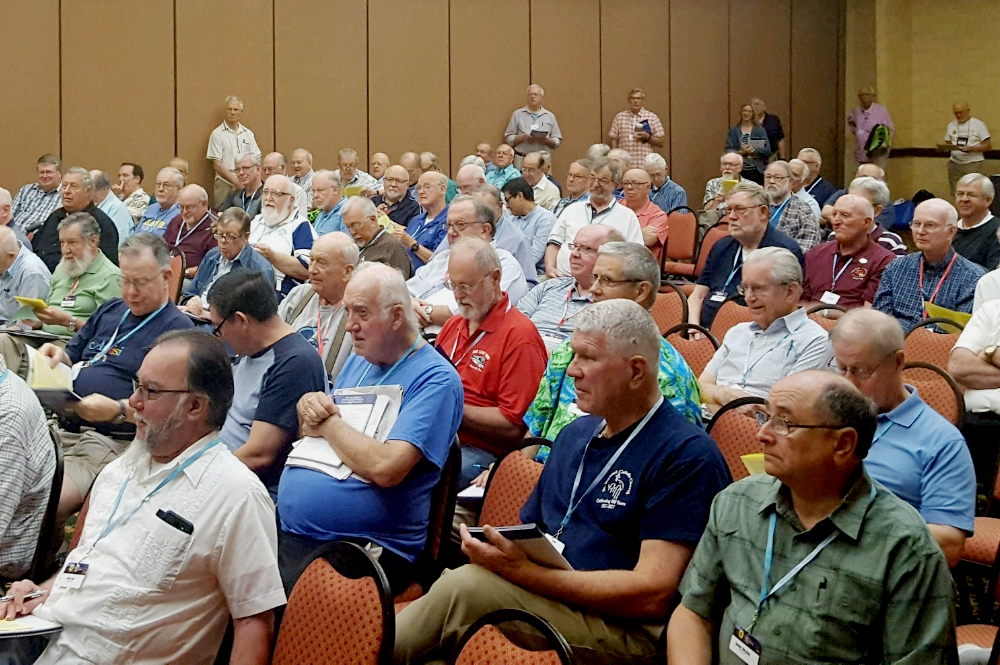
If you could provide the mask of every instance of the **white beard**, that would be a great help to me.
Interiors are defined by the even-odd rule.
[[[286,214],[280,213],[277,209],[268,207],[269,208],[262,208],[261,214],[263,223],[270,228],[274,228],[284,222],[290,217],[292,211],[291,207]]]

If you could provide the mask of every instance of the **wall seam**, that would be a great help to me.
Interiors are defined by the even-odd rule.
[[[453,139],[452,106],[453,102],[452,93],[451,47],[452,22],[451,9],[451,1],[449,0],[447,4],[447,26],[448,24],[447,37],[448,69],[448,147],[449,151],[447,164],[449,165],[449,172],[452,172],[454,167],[453,156]]]
[[[365,33],[366,41],[366,125],[365,129],[366,137],[366,153],[370,161],[372,151],[370,118],[371,106],[370,94],[371,84],[371,50],[370,46],[371,42],[370,11],[370,0],[366,0],[365,5],[366,14],[365,21],[366,29]]]
[[[672,34],[671,29],[672,7],[672,0],[667,0],[667,60],[666,67],[667,79],[666,83],[667,89],[667,95],[669,102],[667,106],[667,124],[669,135],[672,136],[672,110],[673,104],[671,60],[672,62]],[[669,158],[667,161],[668,165],[668,175],[673,175],[673,158],[674,152],[672,148],[672,139],[665,141],[665,146],[668,152]]]
[[[604,60],[603,55],[603,23],[602,18],[603,2],[598,0],[598,49],[599,57],[598,82],[599,91],[598,98],[598,108],[599,114],[598,116],[599,126],[597,142],[603,142],[603,100],[603,64]]]
[[[276,38],[276,0],[271,0],[272,8],[272,107],[272,146],[274,151],[278,150],[277,135],[277,107],[278,99],[276,93],[276,61],[277,57]]]
[[[63,88],[62,81],[62,0],[58,0],[57,11],[57,19],[58,47],[57,52],[58,56],[58,95],[57,100],[58,106],[59,128],[59,133],[58,146],[60,159],[63,159],[63,105],[62,92]]]
[[[787,147],[787,158],[790,158],[794,151],[793,144],[795,125],[793,100],[794,78],[794,49],[793,42],[795,29],[794,28],[794,12],[795,0],[789,0],[789,27],[788,40],[789,66],[788,77],[789,85],[787,98],[789,123],[788,135],[786,143]]]
[[[527,4],[528,12],[528,32],[529,40],[528,38],[529,78],[528,85],[531,85],[534,80],[533,69],[533,62],[532,45],[533,43],[532,0],[528,0]]]
[[[178,86],[177,82],[178,78],[177,47],[177,0],[173,0],[172,6],[173,10],[173,72],[174,70],[173,83],[174,121],[173,145],[175,157],[179,154],[179,142],[178,135],[179,131],[178,112]]]

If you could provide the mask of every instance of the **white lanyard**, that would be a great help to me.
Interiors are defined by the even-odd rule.
[[[209,218],[211,214],[207,213],[190,231],[189,231],[182,236],[181,233],[186,226],[183,221],[179,226],[176,240],[173,247],[178,248],[179,244],[197,230],[204,223],[205,219]]]

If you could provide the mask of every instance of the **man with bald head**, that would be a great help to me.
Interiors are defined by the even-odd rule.
[[[0,186],[0,226],[5,226],[11,229],[14,233],[18,241],[30,251],[32,246],[31,241],[26,237],[24,233],[14,222],[12,211],[12,197],[9,191]]]
[[[561,195],[558,188],[545,174],[543,168],[543,157],[537,152],[531,152],[525,156],[521,168],[522,176],[534,190],[534,202],[547,210],[551,211],[559,201]]]
[[[520,162],[528,153],[546,148],[555,149],[561,144],[562,136],[555,115],[543,107],[544,91],[540,86],[533,84],[527,88],[527,104],[513,112],[504,134],[506,142],[515,152],[518,158],[515,162],[515,166],[520,166]]]
[[[408,195],[409,174],[402,165],[391,165],[386,169],[382,178],[383,192],[372,199],[382,215],[389,216],[391,221],[405,229],[415,217],[421,214],[420,204],[413,198]]]
[[[347,231],[355,240],[359,248],[361,262],[377,262],[386,264],[400,271],[406,280],[413,276],[413,267],[407,252],[400,242],[389,230],[379,225],[377,208],[371,200],[363,196],[351,196],[343,206],[343,224]]]
[[[414,152],[406,152],[399,158],[399,164],[408,172],[408,188],[407,192],[410,197],[417,201],[418,195],[417,191],[418,179],[422,172],[420,166],[420,157]]]
[[[948,176],[952,194],[956,194],[956,185],[963,176],[972,173],[982,173],[985,152],[992,149],[990,133],[984,122],[977,118],[971,116],[971,110],[967,101],[957,101],[953,107],[954,120],[949,123],[944,138],[944,142],[953,146],[948,163]]]
[[[650,200],[651,176],[646,170],[638,168],[628,170],[624,173],[622,183],[625,205],[636,214],[642,234],[643,242],[656,256],[661,257],[663,249],[666,245],[669,228],[667,213]]]
[[[497,147],[493,162],[495,169],[487,173],[486,180],[487,184],[493,185],[499,189],[510,180],[521,176],[520,170],[513,164],[515,156],[514,148],[507,144],[502,144]]]
[[[278,152],[271,152],[262,159],[261,167],[263,180],[265,180],[272,175],[287,175],[287,162],[285,156]],[[305,215],[310,208],[311,201],[311,197],[307,195],[304,189],[295,183],[293,179],[290,179],[295,204],[301,214]]]
[[[127,207],[112,191],[112,184],[108,175],[101,170],[91,170],[90,174],[94,184],[91,193],[91,199],[94,204],[111,219],[115,226],[119,236],[119,247],[131,233],[134,223],[131,215]]]
[[[12,322],[14,315],[20,308],[20,304],[14,299],[14,295],[31,298],[46,300],[50,288],[51,274],[43,262],[31,252],[30,248],[19,241],[12,226],[0,225],[0,321]]]
[[[180,209],[177,202],[180,190],[185,186],[183,175],[176,169],[172,167],[165,167],[159,171],[156,178],[154,194],[156,199],[147,209],[135,227],[134,233],[147,232],[162,237],[168,224],[175,218],[180,216]]]
[[[859,196],[847,195],[840,198],[835,205],[833,220],[833,239],[816,246],[806,253],[802,299],[804,306],[809,307],[819,304],[838,305],[847,309],[871,306],[886,266],[895,258],[894,254],[877,243],[870,235],[874,220],[874,209],[868,200]],[[822,310],[824,315],[832,318],[842,315],[839,309]]]
[[[894,211],[889,190],[885,182],[872,177],[864,176],[856,178],[850,183],[847,193],[864,197],[872,204],[875,216],[875,223],[871,233],[873,239],[897,256],[903,256],[909,253],[909,249],[899,235],[887,229],[883,220],[887,218],[894,219],[894,214],[887,214],[887,211]],[[825,221],[832,224],[833,204],[824,207]]]
[[[891,229],[895,223],[895,209],[888,191],[887,184],[885,202],[872,201],[873,205],[881,205],[881,211],[876,213],[876,223],[886,229]],[[862,178],[871,178],[885,184],[885,170],[876,164],[866,163],[859,166],[856,171],[855,180]],[[824,202],[820,201],[823,225],[828,226],[832,220],[833,206],[839,197],[849,192],[850,187],[837,190]]]
[[[466,164],[458,170],[455,180],[460,193],[466,195],[472,195],[479,186],[486,184],[486,174],[483,168],[476,164]]]
[[[304,190],[309,200],[312,201],[312,181],[314,176],[313,165],[313,157],[311,153],[304,149],[300,148],[295,150],[291,154],[291,159],[292,181]]]
[[[835,360],[834,369],[877,404],[879,425],[864,466],[870,475],[919,511],[952,567],[958,562],[966,539],[973,531],[975,508],[976,477],[970,452],[959,430],[922,400],[916,388],[904,384],[903,371],[905,363],[903,331],[898,322],[889,315],[870,309],[857,309],[844,314],[830,334]]]
[[[493,164],[494,150],[492,145],[486,142],[477,143],[475,154],[483,160],[485,167],[485,173],[489,173],[495,171],[497,167]]]
[[[185,257],[185,277],[190,280],[197,274],[200,264],[208,252],[217,246],[213,228],[214,218],[209,209],[209,200],[208,193],[201,185],[193,184],[184,187],[177,198],[181,214],[169,223],[163,236],[171,250],[182,253]]]
[[[276,279],[275,288],[282,297],[307,278],[307,264],[309,252],[317,235],[316,231],[292,200],[291,180],[285,175],[271,175],[264,184],[261,213],[251,221],[250,243],[273,267]]]
[[[186,182],[189,174],[189,163],[186,159],[176,156],[170,160],[167,165],[178,170]]]
[[[375,184],[361,191],[363,195],[371,197],[384,192],[384,184],[383,179],[387,169],[391,163],[388,156],[384,153],[378,152],[372,155],[370,162],[370,168],[369,175],[375,179]]]
[[[897,318],[907,331],[928,315],[925,306],[926,301],[953,311],[971,313],[976,284],[986,271],[980,266],[959,255],[951,246],[957,230],[958,215],[954,207],[944,199],[931,199],[916,206],[911,227],[914,243],[919,251],[892,261],[884,272],[873,306]]]

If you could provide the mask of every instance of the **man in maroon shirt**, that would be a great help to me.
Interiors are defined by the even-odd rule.
[[[203,258],[211,249],[218,246],[213,234],[214,219],[209,210],[208,194],[202,186],[194,184],[181,188],[178,198],[181,214],[170,221],[164,232],[163,238],[171,249],[183,253],[185,257],[185,278],[190,279],[194,277]]]
[[[860,196],[847,194],[839,198],[834,207],[832,225],[834,239],[812,248],[806,255],[802,300],[804,306],[810,307],[820,303],[838,305],[847,309],[864,306],[871,306],[885,268],[896,256],[871,238],[870,234],[874,223],[874,208],[868,200]],[[831,318],[840,317],[841,311],[834,309],[827,309],[823,314]]]

